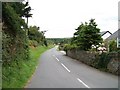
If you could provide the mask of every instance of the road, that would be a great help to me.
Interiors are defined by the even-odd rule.
[[[66,56],[65,55],[63,52],[57,51],[56,47],[49,50],[42,54],[39,60],[39,65],[38,65],[36,70],[34,74],[26,87],[29,88],[118,88],[118,77],[114,75],[104,72],[102,72],[89,66],[82,63],[76,60]]]

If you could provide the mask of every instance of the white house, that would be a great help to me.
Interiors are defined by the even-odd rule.
[[[103,31],[99,33],[102,37],[103,39],[104,40],[113,34],[109,31]]]
[[[105,39],[112,35],[112,33],[108,31],[103,31],[99,33],[102,37],[103,39],[103,41],[107,40]],[[102,43],[98,48],[98,51],[99,49],[100,53],[108,51],[107,50],[107,48],[106,48],[104,43]]]

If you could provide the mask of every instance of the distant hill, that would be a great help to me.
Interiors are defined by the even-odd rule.
[[[71,39],[72,38],[46,38],[48,42],[53,42],[54,44],[65,43],[69,43]]]

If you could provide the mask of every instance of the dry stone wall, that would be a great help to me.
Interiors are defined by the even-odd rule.
[[[88,51],[82,51],[78,49],[70,49],[72,50],[68,50],[66,51],[66,55],[74,59],[76,59],[84,63],[93,67],[97,67],[95,66],[97,65],[99,61],[97,60],[96,59],[96,58],[100,58],[101,57],[97,54],[99,53],[95,53]],[[107,71],[112,72],[110,73],[117,74],[118,76],[119,72],[120,68],[119,70],[120,64],[120,52],[119,54],[117,53],[111,53],[109,54],[108,54],[110,58],[108,59],[111,59],[107,61],[109,61],[107,64],[107,68],[106,66]]]

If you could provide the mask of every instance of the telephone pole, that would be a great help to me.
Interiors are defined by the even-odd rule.
[[[29,33],[28,22],[28,16],[29,12],[27,10],[27,30],[26,35],[27,33],[27,39],[28,37],[28,33],[29,35],[28,31]],[[28,6],[29,4],[29,0],[27,0]]]

